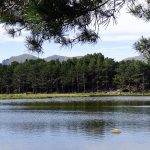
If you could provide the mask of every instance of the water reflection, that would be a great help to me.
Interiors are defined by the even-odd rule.
[[[82,150],[112,150],[113,147],[117,150],[124,150],[129,149],[136,150],[141,147],[139,143],[141,142],[144,150],[148,150],[150,146],[149,142],[150,138],[150,111],[149,102],[148,98],[144,99],[141,101],[136,99],[129,101],[121,99],[121,102],[112,98],[112,102],[109,97],[106,104],[104,100],[106,97],[93,102],[87,99],[83,101],[76,100],[71,98],[66,100],[62,99],[52,100],[37,100],[32,102],[31,100],[25,101],[21,101],[11,100],[0,102],[0,146],[2,146],[4,150],[9,150],[13,148],[13,150],[20,150],[20,148],[23,150],[40,150],[42,149],[47,150],[51,149],[62,150],[73,150],[77,149]],[[110,131],[114,128],[118,128],[123,131],[120,135],[116,136],[112,135]],[[128,105],[129,103],[134,105]],[[26,144],[30,142],[30,145]],[[138,147],[135,145],[139,144]],[[115,146],[116,143],[118,147]]]
[[[134,111],[130,109],[124,109],[121,113],[121,109],[117,111],[113,110],[114,111],[106,111],[95,113],[91,112],[87,113],[81,112],[66,112],[38,111],[26,111],[22,112],[18,111],[12,112],[11,111],[7,113],[5,112],[0,114],[4,116],[5,117],[1,117],[0,126],[2,128],[12,132],[20,132],[24,134],[33,134],[35,133],[40,134],[48,131],[49,132],[67,132],[82,133],[87,135],[90,136],[104,135],[105,133],[109,132],[114,128],[119,127],[126,130],[131,130],[138,131],[140,127],[142,131],[144,130],[145,132],[149,131],[150,127],[150,125],[149,127],[150,121],[149,110],[143,112],[143,108],[141,111],[138,107],[138,109],[133,109],[136,111]]]
[[[20,111],[16,111],[18,112],[14,112],[5,114],[5,119],[4,117],[0,118],[3,120],[0,123],[1,130],[2,129],[4,129],[12,132],[24,134],[35,134],[33,133],[39,134],[43,134],[44,132],[57,133],[64,132],[81,133],[88,136],[94,136],[96,137],[97,135],[102,136],[104,135],[105,128],[111,128],[112,123],[104,120],[102,114],[95,114],[95,117],[91,114],[88,115],[80,112],[76,113],[66,112],[56,112],[56,113],[49,111],[45,112],[41,112],[37,111],[31,112],[28,111],[27,113],[20,114]]]

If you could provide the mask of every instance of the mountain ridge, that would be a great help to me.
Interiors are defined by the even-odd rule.
[[[35,60],[39,58],[29,54],[20,54],[22,55],[14,56],[13,56],[9,58],[2,61],[2,64],[5,65],[9,65],[13,62],[15,61],[19,63],[22,63],[26,61],[27,60]]]
[[[138,56],[130,57],[123,59],[123,61],[132,60],[136,60],[141,61],[147,63],[147,61],[146,57],[142,56],[144,55],[140,55]]]
[[[29,54],[20,54],[22,55],[14,56],[13,56],[9,58],[2,61],[2,64],[5,65],[9,65],[13,62],[15,61],[19,63],[22,63],[28,60],[33,60],[42,59],[48,62],[52,60],[59,60],[60,62],[65,61],[69,60],[67,59],[72,59],[73,57],[62,56],[58,55],[54,55],[44,58],[39,58],[33,55]]]
[[[74,57],[63,56],[59,55],[55,55],[49,56],[45,58],[39,58],[33,55],[29,54],[20,54],[22,55],[14,56],[13,56],[9,58],[2,61],[2,64],[5,65],[10,65],[11,63],[15,61],[19,63],[22,63],[28,60],[33,60],[42,59],[48,62],[52,60],[59,60],[60,62],[64,61],[68,61],[66,60],[74,58]],[[133,60],[137,60],[142,61],[146,63],[147,62],[146,58],[142,55],[138,55],[140,56],[130,57],[126,58],[121,61]],[[83,56],[75,56],[75,58],[80,58]]]

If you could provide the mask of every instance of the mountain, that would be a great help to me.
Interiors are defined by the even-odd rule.
[[[39,58],[29,54],[23,54],[18,56],[13,56],[8,59],[2,61],[2,64],[5,65],[9,65],[13,62],[15,61],[21,63],[25,62],[27,60],[35,60]]]
[[[2,61],[2,64],[5,65],[9,65],[13,62],[15,61],[21,63],[25,62],[27,60],[36,60],[39,58],[29,54],[23,54],[18,56],[13,56],[8,59]],[[57,55],[53,55],[46,58],[43,58],[44,60],[48,62],[48,61],[55,60],[59,60],[60,62],[65,61],[69,59],[72,59],[72,57],[63,56]],[[80,58],[80,56],[76,57],[79,58]]]
[[[44,59],[44,60],[48,62],[48,61],[55,60],[59,60],[60,62],[65,61],[69,60],[67,59],[72,59],[72,57],[63,56],[57,55],[54,55],[50,56]]]
[[[145,62],[147,62],[147,59],[142,55],[138,55],[140,56],[130,57],[127,58],[123,60],[125,61],[130,60],[137,60]]]
[[[21,63],[25,62],[27,60],[36,60],[39,58],[29,54],[23,54],[18,56],[13,56],[8,59],[2,61],[2,64],[5,65],[9,65],[13,62],[15,61]],[[44,60],[48,62],[52,60],[59,60],[60,62],[65,61],[69,60],[67,59],[72,59],[73,57],[62,56],[58,55],[53,55],[46,58],[43,58]],[[125,59],[123,59],[123,61],[132,60],[137,60],[145,62],[147,62],[146,58],[142,55],[138,55],[140,56],[130,57],[129,57]],[[78,57],[78,59],[82,57],[83,56],[76,56],[77,59]]]

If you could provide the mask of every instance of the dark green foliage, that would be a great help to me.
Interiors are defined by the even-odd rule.
[[[114,61],[113,59],[105,58],[102,54],[98,53],[99,54],[87,55],[79,59],[75,58],[66,61],[60,62],[58,60],[47,62],[43,60],[32,60],[19,64],[15,62],[8,66],[4,65],[0,65],[0,93],[51,93],[55,92],[60,93],[89,92],[111,91],[119,89],[128,91],[133,92],[141,91],[150,89],[150,63],[145,64],[145,63],[138,61],[124,61],[119,63]]]
[[[147,22],[149,22],[150,20],[150,0],[141,1],[143,0],[139,1],[139,3],[135,3],[131,8],[130,6],[130,12],[135,16],[146,21]],[[134,44],[134,45],[135,51],[136,49],[139,53],[143,54],[146,58],[150,58],[150,38],[146,38],[142,37],[139,41]]]
[[[117,70],[117,74],[115,76],[114,80],[114,84],[120,89],[122,89],[126,91],[142,91],[146,89],[149,89],[150,83],[150,74],[148,70],[150,69],[150,65],[143,63],[143,62],[131,60],[132,61],[124,61],[120,62],[118,67]]]
[[[76,43],[96,43],[99,37],[98,33],[100,25],[108,25],[112,18],[116,23],[116,17],[121,8],[126,4],[128,5],[130,13],[149,22],[150,18],[150,1],[148,0],[141,1],[137,0],[0,0],[0,23],[4,24],[6,30],[13,36],[20,35],[22,30],[30,31],[31,35],[26,37],[26,45],[29,50],[34,51],[39,53],[42,52],[42,45],[44,41],[49,41],[53,40],[53,41],[62,45],[63,46],[68,46],[68,45],[72,46]],[[142,50],[144,49],[138,48],[140,47],[144,48],[148,46],[147,41],[143,47],[144,42],[143,39],[136,43],[135,49],[141,53],[149,53],[149,48]],[[149,39],[146,40],[149,42]]]
[[[96,54],[92,55],[86,55],[86,56],[79,59],[76,58],[70,59],[61,63],[58,60],[54,61],[46,62],[43,60],[27,61],[21,64],[17,64],[16,62],[13,63],[9,66],[0,66],[1,74],[0,76],[2,81],[1,86],[1,92],[4,93],[8,93],[7,88],[6,90],[6,85],[8,85],[9,91],[12,93],[22,93],[26,92],[39,93],[47,92],[45,93],[59,92],[63,93],[82,92],[88,92],[92,91],[94,92],[98,91],[107,90],[105,80],[105,72],[108,72],[108,81],[110,88],[113,88],[112,81],[115,74],[113,69],[116,63],[111,59],[106,58],[106,60],[102,54]],[[3,77],[3,73],[6,78],[8,79],[7,80]],[[105,67],[105,63],[107,63],[107,67]],[[3,78],[5,79],[3,82]]]
[[[139,52],[143,54],[145,57],[149,59],[150,57],[150,38],[146,38],[142,37],[139,41],[134,44],[134,48]]]
[[[69,45],[71,46],[76,43],[87,43],[85,42],[93,43],[97,42],[99,36],[98,31],[100,25],[107,25],[112,18],[116,22],[116,16],[121,8],[127,3],[131,5],[137,0],[0,0],[0,23],[3,23],[8,31],[13,37],[17,34],[20,34],[23,29],[30,31],[31,35],[27,39],[27,46],[29,50],[38,52],[42,52],[42,45],[44,41],[49,41],[53,40],[57,43],[59,43],[62,45]]]
[[[137,3],[133,3],[135,4],[131,6],[133,7],[130,7],[130,12],[137,17],[146,20],[144,21],[149,21],[150,19],[150,1],[148,0],[144,0],[146,1],[140,1]]]

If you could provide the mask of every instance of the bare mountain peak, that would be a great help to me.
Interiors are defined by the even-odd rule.
[[[138,55],[140,56],[130,57],[127,58],[123,60],[125,61],[130,60],[136,60],[144,62],[147,62],[146,56],[145,58],[143,55]]]
[[[24,54],[17,56],[13,56],[8,59],[2,61],[2,64],[5,65],[9,65],[13,62],[15,61],[21,63],[25,62],[27,60],[35,60],[39,59],[39,58],[30,54]],[[63,56],[57,55],[54,55],[44,58],[43,59],[48,62],[48,61],[55,60],[59,60],[60,62],[65,61],[69,60],[67,59],[72,59],[72,57]]]
[[[57,60],[61,61],[59,62],[65,61],[72,58],[72,57],[63,56],[57,55],[54,55],[50,56],[44,59],[46,61]]]
[[[15,61],[21,63],[25,62],[27,60],[34,60],[38,59],[38,58],[32,55],[28,54],[24,54],[17,56],[13,56],[8,59],[2,61],[2,64],[6,65],[10,65],[11,63]]]

